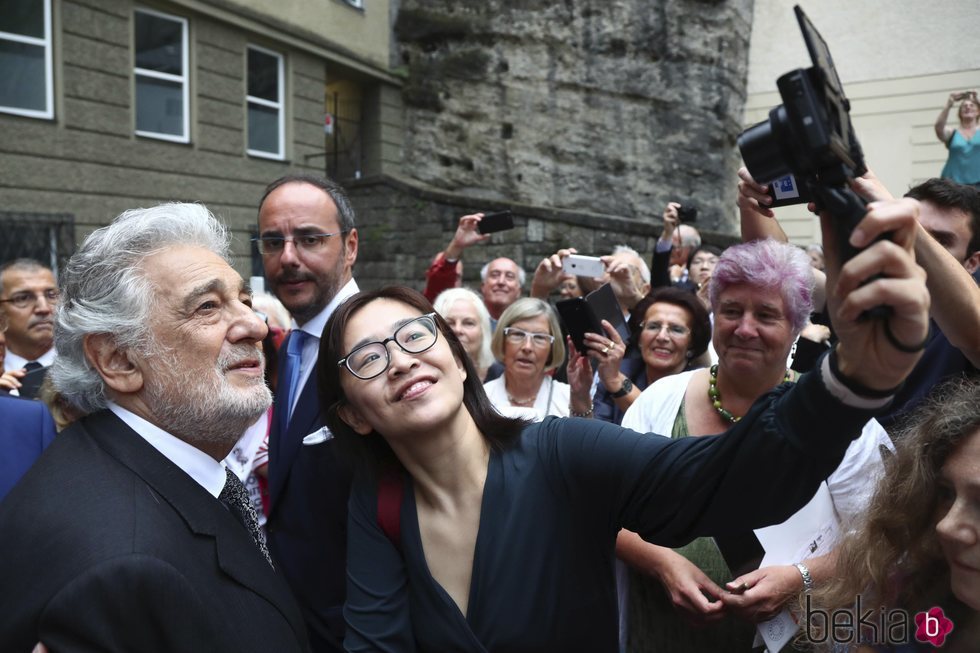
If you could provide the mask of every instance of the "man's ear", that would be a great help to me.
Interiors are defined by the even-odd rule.
[[[977,269],[980,269],[980,250],[979,250],[972,253],[964,262],[964,266],[967,271],[971,274],[975,273]]]
[[[141,369],[133,361],[126,350],[120,349],[114,337],[110,334],[101,333],[85,335],[83,343],[83,348],[87,359],[111,390],[119,394],[131,394],[140,391],[143,387],[144,382]]]
[[[370,426],[358,410],[346,403],[337,408],[338,415],[344,423],[351,427],[352,430],[361,435],[368,435],[373,431],[373,427]]]

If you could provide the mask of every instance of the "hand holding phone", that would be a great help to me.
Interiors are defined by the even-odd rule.
[[[573,254],[565,258],[562,264],[563,269],[566,273],[584,277],[595,278],[601,277],[606,273],[605,266],[599,257],[588,256]]]
[[[484,214],[482,218],[477,224],[477,231],[481,234],[487,234],[512,229],[515,227],[512,214],[510,210],[503,211]]]

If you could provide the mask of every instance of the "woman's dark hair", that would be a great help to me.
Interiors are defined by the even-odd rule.
[[[380,433],[374,432],[367,435],[359,435],[339,417],[339,408],[348,403],[341,384],[341,374],[349,373],[336,363],[345,355],[343,340],[348,323],[355,313],[375,300],[384,299],[400,302],[426,314],[434,312],[433,305],[420,293],[405,286],[388,286],[376,290],[357,293],[348,299],[335,310],[325,326],[320,345],[317,372],[319,399],[327,424],[342,450],[349,456],[356,467],[375,473],[384,465],[399,464],[393,452]],[[502,416],[495,409],[487,397],[478,374],[460,342],[442,317],[436,312],[435,320],[441,336],[447,341],[454,357],[464,365],[466,376],[464,383],[463,403],[491,448],[498,450],[504,449],[516,440],[528,422]]]
[[[695,256],[699,253],[706,252],[719,258],[723,253],[721,249],[715,246],[708,244],[703,244],[692,250],[688,257],[685,267],[690,268]]]
[[[658,303],[667,303],[675,305],[687,311],[691,319],[691,341],[689,349],[692,358],[696,358],[705,352],[711,339],[711,325],[708,312],[696,295],[689,291],[672,287],[661,287],[653,291],[641,300],[634,309],[641,322],[645,322],[645,315],[652,305]],[[640,342],[637,333],[634,342]]]

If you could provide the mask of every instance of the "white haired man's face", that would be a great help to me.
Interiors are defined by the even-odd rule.
[[[240,276],[223,259],[206,249],[195,246],[179,246],[166,249],[147,258],[143,264],[144,273],[156,292],[151,314],[152,345],[140,361],[143,384],[139,397],[152,421],[163,429],[203,450],[231,448],[247,427],[266,411],[271,403],[271,394],[264,380],[264,360],[260,346],[268,328],[251,308],[251,293]]]

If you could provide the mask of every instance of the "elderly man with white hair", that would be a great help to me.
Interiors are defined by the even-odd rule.
[[[17,535],[0,539],[0,614],[0,651],[28,651],[39,640],[52,650],[207,651],[308,651],[306,628],[288,589],[274,569],[243,485],[222,463],[244,430],[268,409],[272,397],[263,380],[264,361],[259,344],[267,329],[251,308],[251,290],[228,262],[228,237],[224,228],[202,205],[172,204],[126,212],[88,237],[65,269],[55,331],[57,357],[50,376],[60,396],[85,415],[61,434],[0,506],[0,532]]]

